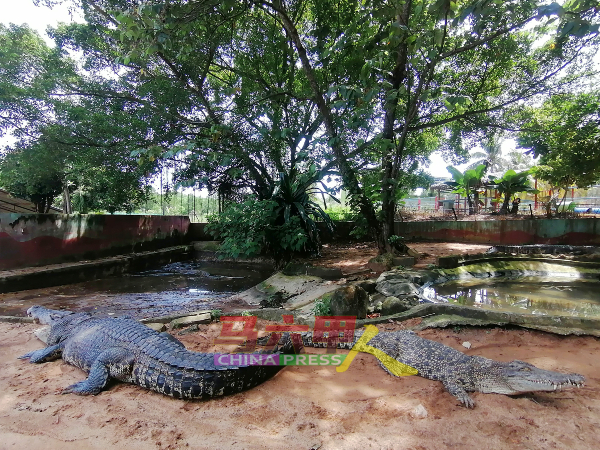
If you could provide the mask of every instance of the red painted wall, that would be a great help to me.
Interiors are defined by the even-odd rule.
[[[0,270],[86,259],[90,259],[104,256],[149,250],[183,243],[188,232],[190,221],[188,216],[143,216],[121,215],[74,215],[52,214],[0,214]]]
[[[584,219],[545,219],[523,220],[473,221],[454,221],[402,222],[395,222],[395,233],[406,238],[411,238],[461,242],[469,242],[487,244],[521,245],[530,244],[600,245],[600,219],[592,218]]]

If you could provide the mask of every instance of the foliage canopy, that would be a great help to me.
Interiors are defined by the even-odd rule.
[[[518,129],[523,123],[522,107],[543,95],[574,91],[581,79],[591,74],[591,58],[597,46],[599,11],[596,0],[570,0],[562,4],[533,0],[243,0],[168,0],[140,2],[125,0],[79,0],[87,23],[57,27],[53,32],[58,52],[69,50],[80,52],[87,75],[83,81],[64,87],[68,94],[121,106],[133,124],[118,146],[127,150],[143,164],[166,160],[180,165],[179,184],[206,188],[234,201],[240,193],[252,192],[259,201],[272,199],[280,179],[298,164],[314,161],[320,177],[339,177],[382,252],[391,250],[389,243],[400,193],[423,179],[419,167],[435,149],[466,155],[465,142],[489,129]],[[120,121],[107,119],[117,133]],[[54,0],[39,1],[51,5]]]

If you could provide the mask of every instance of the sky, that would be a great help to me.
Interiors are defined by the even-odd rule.
[[[79,22],[83,21],[81,17],[77,17],[73,18],[69,13],[68,8],[64,5],[55,6],[51,9],[43,6],[35,6],[32,0],[0,0],[0,21],[7,26],[9,23],[22,24],[27,23],[30,27],[34,29],[46,40],[49,45],[53,45],[52,40],[47,36],[45,31],[48,26],[55,26],[60,22],[71,23],[73,20]],[[445,167],[450,164],[444,160],[441,154],[436,152],[430,156],[431,165],[425,170],[435,177],[449,177],[450,175]],[[502,151],[503,155],[515,149],[515,141],[511,139],[506,139],[502,145]],[[455,165],[459,170],[463,170],[470,162],[460,165]]]

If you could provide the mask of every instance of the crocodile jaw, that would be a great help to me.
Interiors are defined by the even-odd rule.
[[[542,391],[555,391],[567,387],[582,387],[586,379],[581,375],[572,373],[566,374],[540,369],[531,364],[521,361],[516,360],[508,363],[503,363],[495,362],[494,366],[487,377],[481,380],[479,388],[480,392],[489,393],[496,393],[508,395],[516,395],[529,392]]]
[[[61,311],[48,309],[42,306],[36,305],[31,307],[27,310],[27,314],[34,319],[38,323],[51,326],[55,323],[63,318],[67,315],[74,314],[70,311]]]

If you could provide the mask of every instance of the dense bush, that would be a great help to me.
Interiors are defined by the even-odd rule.
[[[224,256],[236,258],[241,257],[252,257],[269,254],[275,258],[278,263],[288,258],[292,253],[305,251],[308,237],[299,217],[295,216],[290,217],[288,221],[278,225],[280,208],[277,202],[270,200],[259,201],[254,199],[249,199],[240,204],[231,204],[222,214],[210,216],[207,231],[214,237],[221,240],[220,252]]]

